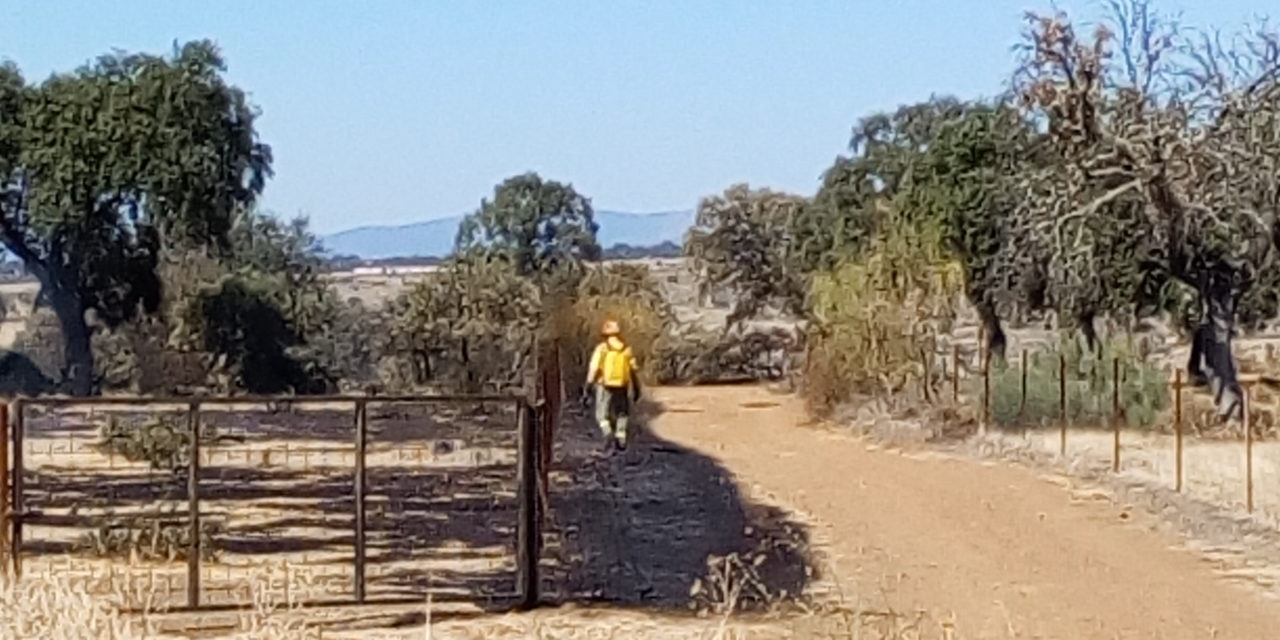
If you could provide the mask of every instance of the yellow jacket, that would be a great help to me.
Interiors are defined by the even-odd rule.
[[[599,383],[606,387],[613,388],[626,388],[631,386],[635,368],[637,364],[630,347],[615,337],[609,337],[595,348],[590,361],[588,373],[588,384]]]

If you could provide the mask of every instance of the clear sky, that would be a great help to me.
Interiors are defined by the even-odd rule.
[[[471,211],[502,177],[528,170],[573,184],[599,208],[639,212],[693,208],[700,197],[741,181],[808,194],[815,192],[821,172],[845,149],[850,127],[860,115],[942,93],[975,98],[999,92],[1013,67],[1009,47],[1016,42],[1025,9],[1048,9],[1049,0],[754,0],[336,1],[222,0],[218,2],[144,2],[136,0],[0,0],[0,58],[11,58],[32,81],[77,66],[113,48],[167,53],[174,41],[210,37],[222,47],[231,77],[263,111],[259,132],[275,149],[277,176],[268,186],[264,205],[286,217],[305,213],[322,233],[368,224],[409,222]],[[1189,21],[1233,27],[1271,3],[1258,0],[1164,0],[1162,8],[1185,9]],[[1083,17],[1098,16],[1098,0],[1061,0],[1057,5]]]

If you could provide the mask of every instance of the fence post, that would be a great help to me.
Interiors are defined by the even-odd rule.
[[[922,349],[923,363],[923,386],[924,400],[927,402],[932,402],[932,376],[931,363],[932,357],[935,352],[933,349]]]
[[[1183,437],[1182,392],[1183,383],[1181,369],[1177,369],[1175,373],[1174,392],[1175,415],[1174,416],[1176,459],[1175,465],[1176,481],[1176,491],[1181,493],[1183,486]]]
[[[1119,396],[1120,390],[1119,378],[1120,374],[1120,361],[1118,357],[1113,357],[1112,395],[1112,417],[1114,441],[1113,446],[1113,472],[1118,473],[1120,469],[1120,458],[1121,454],[1120,435],[1121,420],[1120,419],[1120,400]]]
[[[200,581],[201,555],[201,526],[199,504],[200,445],[199,436],[199,403],[193,402],[188,405],[188,431],[190,439],[188,471],[188,489],[190,536],[188,547],[188,567],[187,590],[189,608],[195,609],[200,606],[201,585]]]
[[[952,386],[952,398],[953,404],[958,404],[959,388],[959,346],[953,343],[952,354],[951,370]]]
[[[7,404],[0,403],[0,574],[6,571],[4,567],[8,566],[9,542],[10,538],[9,529],[10,525],[9,506],[10,485],[9,478],[9,408]]]
[[[1020,400],[1018,416],[1020,421],[1022,420],[1024,415],[1027,401],[1028,389],[1028,380],[1029,360],[1028,349],[1022,349],[1021,368],[1021,379]]]
[[[537,514],[537,478],[536,465],[538,429],[533,409],[526,399],[517,400],[518,424],[518,509],[519,517],[517,547],[518,586],[520,598],[520,608],[527,610],[536,607],[539,600],[539,549],[540,535]]]
[[[990,352],[984,347],[980,347],[982,350],[982,370],[983,382],[982,405],[982,413],[980,421],[980,435],[986,435],[989,426],[990,416]]]
[[[544,402],[539,422],[540,431],[539,438],[539,454],[538,465],[540,512],[545,519],[549,512],[549,473],[554,454],[553,447],[556,427],[564,397],[563,380],[560,365],[560,348],[558,339],[551,341],[542,381]]]
[[[1067,449],[1067,420],[1066,371],[1066,362],[1065,355],[1060,353],[1059,358],[1059,405],[1060,427],[1060,455],[1065,457]]]
[[[1246,437],[1246,505],[1248,513],[1253,513],[1254,507],[1253,462],[1252,450],[1253,446],[1253,440],[1250,415],[1250,407],[1251,385],[1246,383],[1242,385],[1243,426]]]
[[[12,493],[10,507],[10,544],[9,551],[15,579],[21,578],[22,569],[21,546],[22,548],[23,522],[22,518],[25,508],[23,479],[24,471],[24,450],[25,413],[23,401],[19,399],[14,402],[11,429],[12,454],[13,460],[10,480]]]
[[[354,540],[353,585],[355,600],[362,604],[366,598],[366,511],[365,507],[366,483],[367,419],[367,402],[362,399],[356,401],[355,412],[355,465],[353,482]]]

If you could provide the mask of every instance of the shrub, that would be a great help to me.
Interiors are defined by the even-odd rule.
[[[12,352],[0,354],[0,394],[11,396],[15,395],[36,396],[54,391],[57,385],[26,356],[20,353]]]
[[[1120,406],[1125,424],[1150,429],[1170,403],[1167,373],[1147,361],[1123,340],[1108,339],[1098,352],[1089,351],[1075,335],[1063,337],[1058,346],[1048,351],[1030,355],[1027,368],[1027,388],[1025,406],[1022,397],[1022,366],[1016,361],[997,365],[993,361],[991,375],[991,421],[1001,427],[1057,424],[1061,411],[1061,392],[1059,378],[1060,356],[1066,359],[1066,406],[1068,419],[1075,425],[1108,425],[1113,415],[1113,383],[1115,358],[1120,361],[1121,377],[1119,388]],[[981,389],[974,389],[974,398],[980,398]],[[979,377],[974,384],[982,384]]]
[[[190,432],[185,418],[171,415],[157,415],[140,424],[126,422],[113,415],[101,429],[98,449],[105,454],[118,455],[132,462],[148,462],[153,469],[178,472],[185,469],[190,459]],[[213,443],[219,439],[212,426],[201,424],[200,444]]]
[[[79,537],[76,545],[77,551],[107,558],[135,558],[145,561],[161,560],[170,561],[186,559],[190,548],[191,533],[189,524],[181,519],[187,514],[175,511],[171,513],[149,514],[145,516],[133,516],[124,519],[110,518],[95,529]],[[211,561],[217,558],[215,538],[223,532],[221,525],[203,520],[200,524],[201,545],[200,552],[202,560]]]
[[[630,264],[610,264],[590,267],[580,282],[572,299],[560,296],[549,302],[544,337],[557,339],[561,349],[561,369],[567,393],[576,394],[584,380],[591,351],[600,340],[599,331],[604,320],[611,318],[620,321],[625,338],[640,363],[642,380],[656,380],[660,365],[658,347],[675,325],[674,314],[647,266]]]
[[[395,348],[407,358],[414,386],[432,386],[471,392],[510,386],[519,382],[529,357],[539,319],[541,293],[533,282],[518,275],[510,262],[498,256],[477,253],[452,261],[433,276],[415,285],[396,306],[392,332]],[[404,372],[404,363],[382,363],[380,374],[400,380]]]
[[[61,380],[64,347],[59,324],[56,315],[46,307],[36,308],[25,321],[23,329],[15,338],[12,351],[23,354],[46,376],[56,382]]]
[[[895,394],[925,380],[925,361],[933,357],[940,335],[950,332],[964,283],[960,266],[946,257],[940,229],[924,224],[914,226],[889,224],[863,257],[842,262],[832,271],[815,275],[809,289],[810,331],[802,390],[812,411],[821,415],[859,394]]]
[[[782,328],[764,329],[741,329],[728,332],[713,332],[690,326],[685,326],[662,337],[655,346],[653,375],[656,382],[663,384],[690,383],[697,384],[761,380],[775,381],[785,378],[790,372],[790,364],[800,343],[795,333]]]

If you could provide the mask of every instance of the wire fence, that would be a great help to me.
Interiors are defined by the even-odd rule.
[[[128,606],[167,609],[233,608],[249,604],[245,577],[268,560],[306,569],[310,579],[289,600],[312,603],[421,601],[429,591],[433,599],[532,606],[538,599],[539,520],[540,436],[552,423],[542,404],[517,396],[415,396],[407,397],[160,398],[25,399],[0,408],[0,459],[7,460],[0,482],[0,512],[9,526],[0,528],[10,568],[17,575],[80,575],[101,584],[104,591],[127,594]]]
[[[1014,432],[1028,438],[1033,433],[1043,439],[1053,431],[1057,453],[1065,458],[1078,439],[1091,453],[1097,454],[1098,435],[1107,433],[1110,472],[1145,471],[1170,480],[1175,491],[1182,492],[1187,484],[1187,448],[1209,419],[1216,419],[1213,394],[1188,380],[1180,369],[1169,373],[1136,359],[1092,357],[1085,366],[1060,353],[1040,354],[1024,350],[1018,358],[994,367],[989,356],[980,356],[976,376],[962,382],[960,352],[954,348],[944,378],[954,404],[974,403],[979,435]],[[1228,422],[1237,428],[1221,429],[1230,437],[1212,440],[1215,450],[1236,441],[1241,464],[1205,464],[1204,474],[1239,473],[1239,503],[1249,514],[1255,511],[1255,451],[1275,425],[1266,421],[1268,414],[1260,410],[1260,381],[1243,377],[1240,382],[1240,404],[1237,421],[1216,420],[1220,429]],[[1127,465],[1126,449],[1141,450],[1142,457]],[[1280,461],[1266,459],[1265,465],[1280,472]],[[1169,465],[1152,457],[1167,454]],[[1053,364],[1052,380],[1047,379],[1046,368]],[[1045,388],[1050,382],[1055,389],[1051,397]]]

